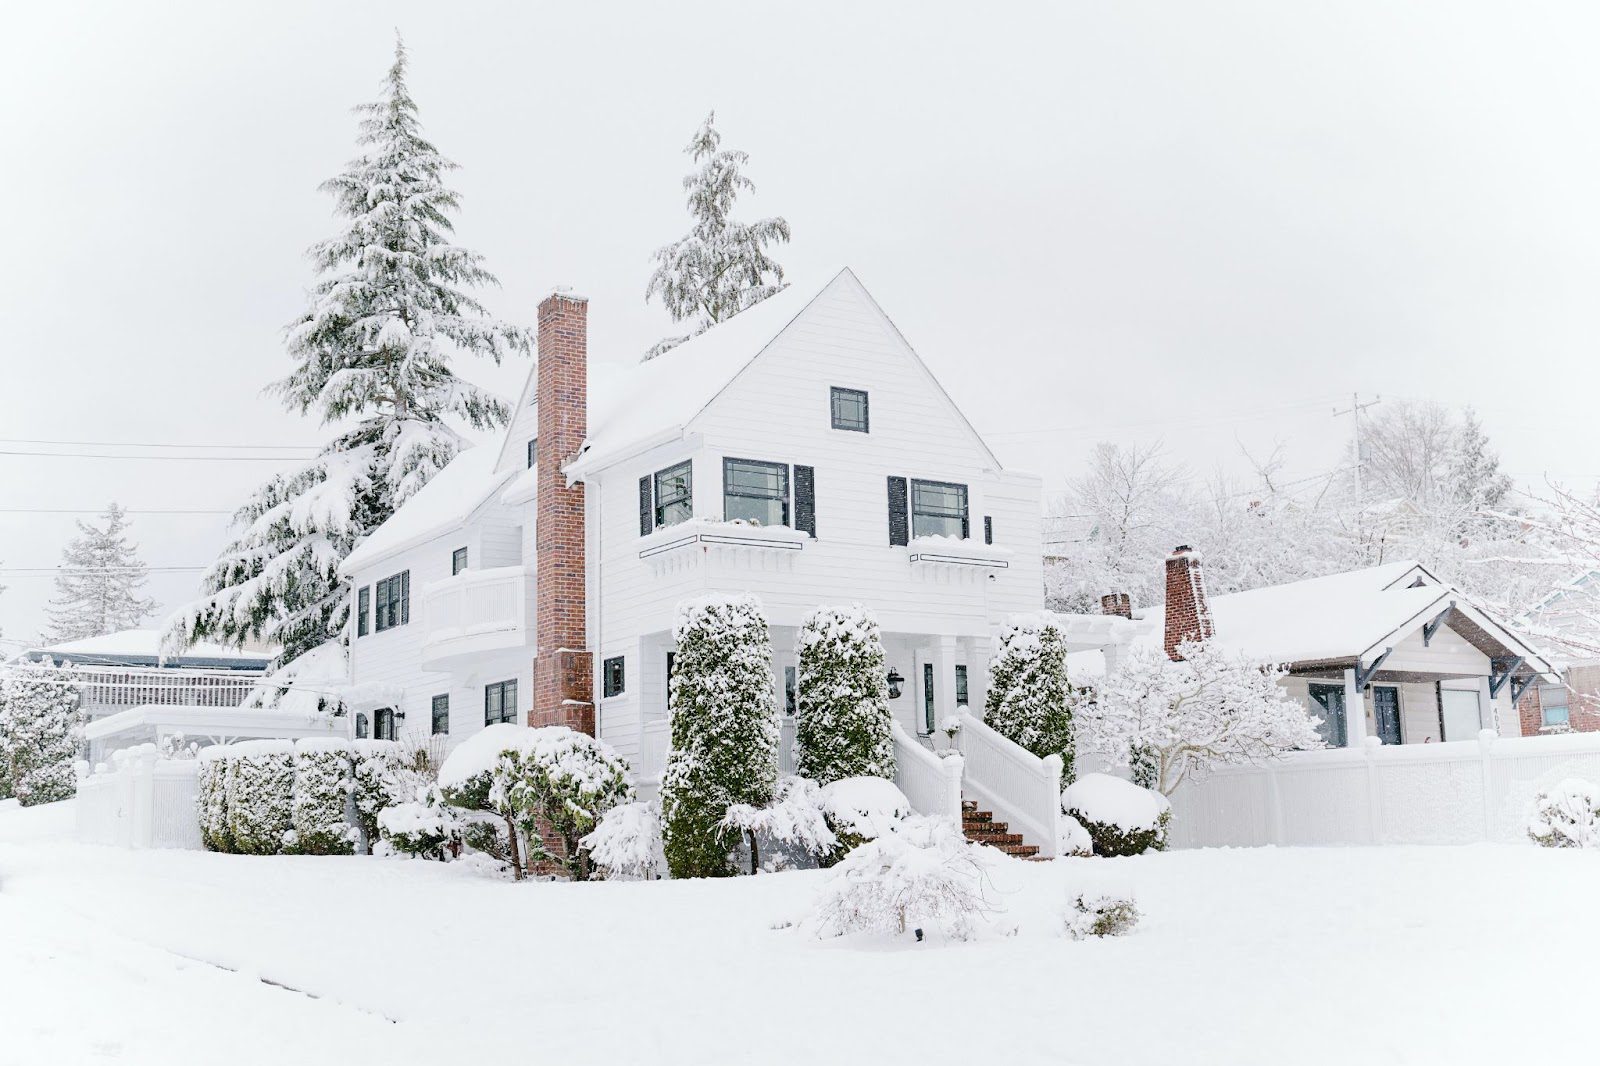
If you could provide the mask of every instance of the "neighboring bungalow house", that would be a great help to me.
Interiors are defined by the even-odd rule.
[[[1391,745],[1470,740],[1487,728],[1509,737],[1523,734],[1516,702],[1540,683],[1556,683],[1556,669],[1527,639],[1416,562],[1406,561],[1223,596],[1208,597],[1199,554],[1182,545],[1166,561],[1166,595],[1161,626],[1152,619],[1118,627],[1104,653],[1110,658],[1133,644],[1158,645],[1172,656],[1183,639],[1200,637],[1251,657],[1288,666],[1283,686],[1323,722],[1320,731],[1330,747],[1358,746],[1369,736]],[[1126,599],[1107,598],[1106,613],[1126,613]],[[1092,669],[1093,664],[1076,655],[1075,660]],[[1085,616],[1067,616],[1068,624]]]
[[[667,689],[676,605],[701,593],[749,591],[760,598],[772,629],[773,681],[786,739],[792,736],[798,625],[816,605],[862,602],[872,609],[882,628],[893,712],[905,738],[930,735],[962,705],[982,706],[993,634],[1010,615],[1042,609],[1040,480],[1005,469],[853,273],[843,269],[818,286],[789,288],[655,359],[589,385],[586,300],[557,292],[538,307],[538,360],[500,446],[465,451],[351,554],[340,569],[353,588],[350,707],[355,735],[457,741],[490,723],[560,724],[593,733],[625,755],[646,790],[659,778],[668,750]],[[1035,824],[1054,826],[1054,794]]]
[[[195,739],[233,739],[246,734],[216,733],[214,721],[228,716],[251,696],[270,662],[270,650],[245,650],[206,643],[195,644],[179,655],[163,655],[159,630],[128,630],[101,636],[43,646],[26,652],[22,658],[70,668],[72,680],[80,684],[79,706],[86,718],[85,733],[90,761],[100,762],[109,751],[180,732]]]
[[[1564,651],[1559,663],[1560,684],[1542,684],[1530,690],[1519,703],[1523,734],[1600,731],[1600,571],[1590,570],[1563,588],[1551,593],[1519,620],[1523,627],[1544,637]]]

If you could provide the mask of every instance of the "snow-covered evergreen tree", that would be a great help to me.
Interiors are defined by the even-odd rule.
[[[805,616],[799,634],[795,752],[797,774],[822,785],[848,777],[873,776],[893,779],[895,764],[884,655],[878,623],[866,606],[855,604],[845,607],[819,607]]]
[[[15,665],[0,683],[0,757],[6,764],[10,788],[24,807],[71,798],[76,792],[75,762],[79,756],[82,740],[82,725],[78,694],[67,671],[47,664]]]
[[[1075,750],[1074,730],[1067,682],[1065,641],[1057,626],[1044,615],[1018,619],[996,638],[994,654],[990,662],[990,682],[985,705],[985,722],[998,732],[1038,756],[1061,755],[1064,781],[1072,781]]]
[[[664,339],[643,356],[649,360],[783,289],[783,269],[767,254],[766,245],[790,240],[790,225],[780,216],[745,224],[731,218],[740,191],[754,191],[754,183],[742,172],[750,157],[744,151],[721,149],[712,111],[684,150],[700,167],[683,178],[692,225],[689,234],[655,252],[656,268],[647,284],[646,301],[658,296],[676,323],[692,322],[690,333]]]
[[[297,366],[272,388],[290,409],[345,427],[316,459],[292,473],[271,477],[235,515],[236,536],[203,578],[203,596],[180,611],[170,624],[169,638],[179,644],[207,638],[229,643],[264,637],[283,645],[282,663],[326,642],[344,638],[349,593],[336,568],[350,550],[455,456],[461,441],[451,419],[481,429],[503,425],[509,414],[505,403],[456,376],[452,362],[459,353],[493,359],[532,351],[532,333],[492,318],[470,290],[496,282],[479,255],[450,242],[458,197],[443,181],[454,165],[423,137],[416,107],[406,87],[406,53],[400,44],[378,100],[360,107],[359,139],[366,151],[321,188],[333,195],[345,229],[309,250],[321,278],[312,291],[309,309],[287,329],[287,347]]]
[[[135,628],[155,610],[155,601],[136,595],[147,581],[147,573],[134,544],[128,539],[126,511],[113,501],[102,515],[103,526],[78,520],[78,534],[63,552],[62,570],[55,578],[55,594],[46,609],[50,620],[49,643],[62,643]]]
[[[677,645],[669,691],[671,748],[660,786],[665,854],[672,877],[724,876],[734,872],[728,857],[738,842],[739,832],[721,825],[728,809],[738,803],[761,808],[771,803],[776,789],[778,733],[769,632],[761,605],[753,595],[709,595],[679,603],[673,631]]]

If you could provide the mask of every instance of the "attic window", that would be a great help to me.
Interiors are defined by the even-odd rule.
[[[831,406],[832,428],[842,430],[865,433],[869,431],[868,393],[864,391],[837,387],[831,387]]]

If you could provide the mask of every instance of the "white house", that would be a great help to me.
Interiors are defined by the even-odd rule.
[[[563,724],[593,732],[625,755],[647,784],[661,772],[667,752],[667,685],[676,605],[706,591],[753,592],[764,604],[774,641],[773,684],[791,736],[797,626],[817,605],[862,602],[874,611],[884,634],[895,715],[906,736],[929,733],[964,704],[982,705],[992,634],[1010,614],[1042,610],[1041,487],[1038,477],[1005,469],[854,274],[843,269],[818,286],[793,286],[677,348],[588,388],[586,300],[557,292],[538,308],[538,361],[501,445],[463,453],[350,555],[342,567],[354,590],[351,666],[355,730],[381,737],[444,735],[451,743],[493,721]]]

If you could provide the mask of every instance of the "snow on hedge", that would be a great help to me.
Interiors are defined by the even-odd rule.
[[[1600,786],[1582,779],[1566,779],[1537,794],[1528,827],[1529,838],[1542,846],[1560,848],[1600,848]]]
[[[797,774],[823,785],[847,777],[869,775],[892,779],[895,767],[884,653],[878,623],[868,608],[858,603],[843,607],[819,607],[807,614],[799,631],[795,760]]]
[[[1143,788],[1108,774],[1096,773],[1083,776],[1061,792],[1062,813],[1078,822],[1092,840],[1095,854],[1106,856],[1136,854],[1151,848],[1161,849],[1165,846],[1171,815],[1171,802],[1158,792]]]
[[[665,870],[665,860],[662,848],[659,810],[654,803],[632,802],[615,807],[605,813],[594,830],[582,839],[582,845],[589,853],[592,862],[606,880],[644,880],[658,877]]]
[[[295,774],[293,743],[288,740],[255,740],[232,745],[230,753],[231,770],[227,778],[228,832],[235,850],[243,854],[274,855],[294,847],[293,795]]]
[[[378,815],[384,808],[408,801],[414,796],[419,780],[407,765],[406,753],[398,742],[386,740],[360,739],[351,742],[353,761],[353,792],[355,816],[369,854],[379,836]]]
[[[879,777],[867,776],[848,778],[834,782],[821,788],[823,809],[834,831],[840,835],[865,840],[872,840],[894,831],[899,823],[913,814],[909,799],[892,782]]]
[[[294,743],[293,792],[293,821],[296,851],[307,854],[352,854],[358,834],[347,818],[347,807],[354,785],[350,747],[349,742],[341,738],[315,737],[302,739]]]

